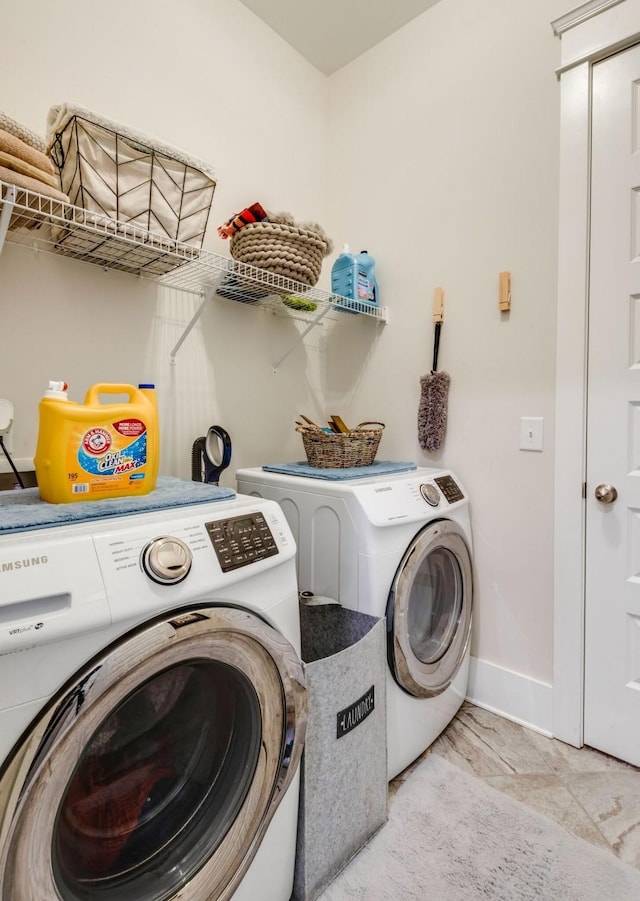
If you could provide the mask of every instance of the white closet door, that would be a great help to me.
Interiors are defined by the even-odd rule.
[[[640,766],[640,47],[633,47],[593,67],[592,187],[588,373],[586,598],[585,679],[585,743]]]

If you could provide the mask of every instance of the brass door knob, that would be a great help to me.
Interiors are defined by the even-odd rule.
[[[595,499],[602,503],[609,504],[614,502],[618,495],[616,488],[614,486],[607,484],[599,484],[595,490]]]

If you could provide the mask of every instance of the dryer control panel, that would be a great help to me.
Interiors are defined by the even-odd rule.
[[[247,514],[205,523],[205,527],[214,549],[223,572],[227,572],[277,554],[278,549],[270,528],[261,512],[252,512]]]
[[[464,495],[460,488],[453,478],[453,477],[449,475],[439,477],[435,477],[434,481],[441,491],[448,503],[451,504],[464,499]]]
[[[367,521],[377,526],[393,525],[400,522],[423,522],[428,511],[450,514],[451,509],[468,502],[460,485],[449,471],[424,471],[416,474],[408,473],[405,478],[375,479],[363,484],[346,485],[342,491],[351,493],[366,515]]]

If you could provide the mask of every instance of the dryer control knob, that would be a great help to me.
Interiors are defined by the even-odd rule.
[[[175,584],[181,582],[189,573],[192,563],[192,553],[190,549],[184,542],[177,538],[169,536],[162,536],[154,539],[144,547],[141,556],[141,564],[144,571],[152,580],[160,584]]]
[[[420,484],[420,491],[423,498],[429,505],[434,507],[439,505],[440,500],[440,496],[437,488],[432,484]]]

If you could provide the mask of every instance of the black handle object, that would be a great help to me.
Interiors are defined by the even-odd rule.
[[[206,437],[199,437],[194,442],[192,450],[192,480],[209,484],[218,485],[222,471],[227,468],[231,460],[232,446],[229,434],[220,426],[215,425],[209,429]]]
[[[232,448],[230,436],[222,426],[215,425],[209,428],[205,441],[204,456],[204,481],[209,484],[218,485],[221,473],[229,466],[231,458]]]
[[[433,355],[432,372],[436,372],[437,368],[438,355],[439,351],[440,335],[442,323],[440,322],[436,322],[434,332],[434,348]]]
[[[193,444],[192,448],[191,465],[191,480],[198,482],[203,482],[203,460],[205,449],[205,436],[196,439]]]

